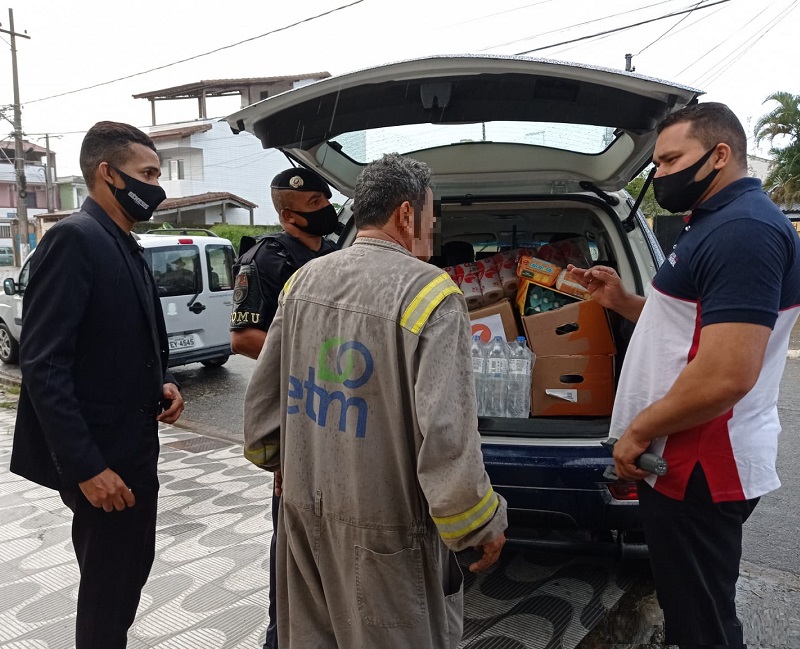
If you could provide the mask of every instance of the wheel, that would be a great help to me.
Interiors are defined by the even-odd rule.
[[[224,365],[228,360],[230,356],[222,356],[224,357],[219,357],[201,361],[202,365],[208,368],[218,368]]]
[[[12,336],[7,326],[4,322],[0,322],[0,358],[4,363],[13,364],[18,363],[19,357],[19,344]]]

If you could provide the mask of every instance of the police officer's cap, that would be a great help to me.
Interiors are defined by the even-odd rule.
[[[272,181],[271,188],[275,189],[301,191],[308,192],[320,192],[324,194],[326,198],[330,199],[332,195],[329,187],[323,178],[313,171],[300,167],[288,169],[279,173]]]

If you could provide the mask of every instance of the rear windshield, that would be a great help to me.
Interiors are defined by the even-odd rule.
[[[409,153],[434,147],[476,142],[489,142],[519,144],[565,150],[585,154],[600,154],[616,139],[615,128],[590,125],[543,122],[521,122],[497,121],[471,124],[416,124],[386,127],[347,133],[336,136],[335,140],[345,155],[359,163],[368,163],[390,152]]]
[[[199,251],[196,245],[176,245],[149,249],[145,249],[145,258],[153,273],[159,297],[168,297],[184,295],[193,295],[202,291],[201,280],[201,272]]]

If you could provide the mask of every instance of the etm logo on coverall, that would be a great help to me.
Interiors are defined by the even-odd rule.
[[[341,384],[350,391],[358,389],[369,381],[374,371],[374,362],[370,351],[361,343],[333,337],[324,341],[319,351],[316,368],[308,367],[308,377],[305,381],[290,375],[287,414],[292,415],[301,413],[301,405],[292,402],[305,400],[304,413],[320,427],[326,427],[330,406],[335,400],[339,405],[339,431],[345,432],[347,427],[347,417],[349,409],[355,409],[357,415],[356,438],[365,438],[368,412],[367,402],[362,398],[354,396],[347,397],[342,390],[329,391],[319,383]]]

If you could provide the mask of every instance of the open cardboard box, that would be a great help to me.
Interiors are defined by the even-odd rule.
[[[531,392],[531,416],[610,416],[614,400],[614,387],[613,356],[607,355],[598,356],[553,356],[537,357],[533,369]]]
[[[616,351],[605,309],[598,303],[592,300],[588,300],[570,304],[548,312],[522,317],[522,322],[527,340],[530,347],[538,357],[575,355],[592,356],[613,355]]]
[[[514,341],[520,334],[520,329],[512,305],[508,299],[503,299],[495,304],[480,308],[469,312],[472,328],[471,335],[480,335],[483,342],[487,342],[500,335],[507,341]]]

